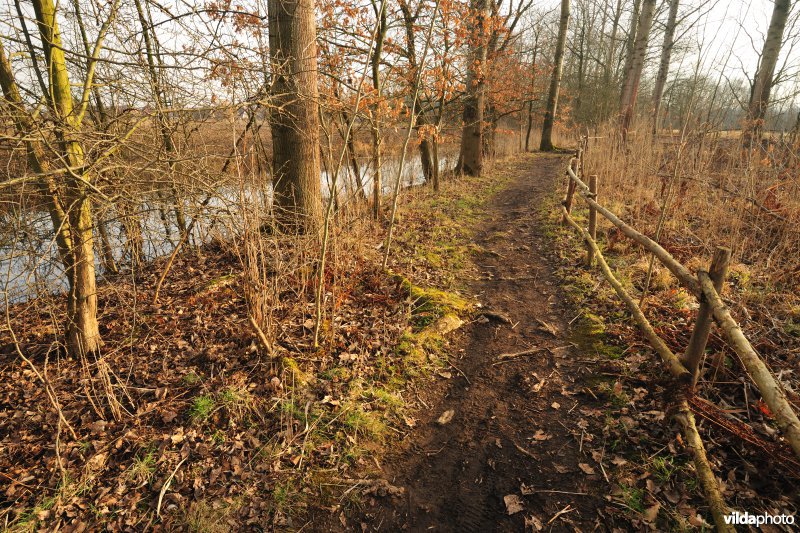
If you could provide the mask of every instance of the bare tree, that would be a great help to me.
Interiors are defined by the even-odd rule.
[[[558,105],[559,89],[563,68],[563,60],[570,15],[570,4],[569,0],[562,0],[561,5],[561,11],[558,38],[556,47],[552,74],[548,97],[547,107],[544,118],[540,146],[540,150],[547,151],[553,150],[552,136],[552,132]]]
[[[373,218],[377,220],[380,216],[382,189],[382,142],[380,124],[380,102],[382,94],[382,88],[380,76],[380,66],[383,49],[388,29],[387,18],[387,1],[381,0],[378,4],[377,0],[372,0],[372,4],[377,20],[377,31],[374,46],[370,60],[372,72],[372,81],[375,101],[371,113],[371,129],[373,145]]]
[[[39,96],[47,105],[53,124],[53,140],[48,132],[38,128],[27,111],[9,61],[0,46],[0,82],[5,100],[13,111],[14,121],[17,132],[25,138],[28,163],[39,181],[39,190],[47,200],[48,211],[53,225],[59,252],[68,280],[66,344],[68,351],[75,356],[98,352],[102,344],[97,317],[96,277],[94,260],[93,217],[90,196],[94,189],[93,180],[87,171],[80,129],[89,106],[96,64],[108,26],[116,11],[116,3],[111,4],[108,19],[103,24],[94,44],[86,58],[86,71],[82,86],[81,97],[77,104],[73,99],[71,82],[65,52],[57,19],[55,6],[51,0],[32,0],[33,7],[41,41],[46,77],[39,70],[35,56],[37,52],[29,41],[28,49],[44,94]],[[44,148],[53,152],[52,157]]]
[[[783,39],[783,35],[791,7],[791,0],[775,0],[775,2],[767,35],[761,55],[760,62],[752,88],[747,115],[747,123],[744,137],[746,145],[759,140],[763,129],[763,123],[769,103],[770,95],[774,81],[774,74]]]
[[[665,28],[664,36],[660,59],[659,69],[657,74],[653,96],[653,102],[654,110],[652,128],[653,135],[657,135],[659,125],[662,97],[668,74],[670,64],[672,49],[674,45],[674,37],[677,24],[677,16],[679,4],[679,0],[670,0],[668,19]]]
[[[643,0],[638,22],[635,41],[630,62],[630,66],[625,75],[620,103],[620,130],[624,141],[627,136],[627,132],[635,109],[648,43],[656,6],[656,0]]]
[[[490,6],[488,0],[471,0],[470,9],[474,21],[473,28],[473,39],[468,68],[466,84],[466,94],[463,115],[463,126],[458,167],[456,171],[470,175],[481,176],[484,162],[483,145],[484,114],[486,91],[485,75],[484,71],[487,59],[488,30],[490,13]]]

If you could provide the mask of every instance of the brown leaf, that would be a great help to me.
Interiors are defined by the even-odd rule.
[[[591,475],[595,474],[595,470],[588,464],[586,463],[579,463],[578,465],[581,470],[587,475]]]
[[[643,513],[643,517],[645,521],[651,523],[655,521],[661,506],[661,504],[657,502],[654,505],[646,509]]]
[[[511,494],[504,496],[504,502],[506,506],[506,510],[508,515],[512,515],[516,513],[520,512],[524,510],[524,506],[522,500],[518,495],[514,494]]]
[[[453,410],[446,410],[437,420],[437,424],[441,425],[445,425],[452,421],[453,417],[454,417],[455,411]]]
[[[545,433],[544,430],[540,429],[535,432],[532,438],[533,439],[537,441],[542,441],[547,440],[551,438],[551,435]]]

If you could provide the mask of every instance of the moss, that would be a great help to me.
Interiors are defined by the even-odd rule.
[[[605,321],[601,316],[587,311],[583,311],[581,321],[583,333],[589,336],[598,336],[604,334],[606,331]]]
[[[302,370],[296,360],[290,357],[283,357],[281,361],[283,366],[291,375],[295,385],[305,386],[312,380],[312,376]]]
[[[213,397],[209,395],[201,395],[194,399],[188,413],[191,420],[195,422],[203,422],[211,415],[215,408],[216,404]]]
[[[794,320],[794,319],[790,319],[783,323],[783,331],[787,334],[794,337],[800,337],[800,322]]]
[[[204,283],[198,291],[201,293],[205,292],[209,292],[220,288],[232,285],[236,280],[238,276],[234,274],[227,275],[212,279]]]
[[[216,499],[212,501],[204,500],[191,502],[182,515],[182,520],[186,530],[193,533],[226,533],[231,530],[228,521],[242,505],[240,499],[235,499],[230,503],[221,499]]]
[[[728,276],[728,280],[739,289],[746,290],[751,287],[752,273],[749,267],[740,263],[736,263],[729,267]]]
[[[347,406],[347,412],[342,418],[344,426],[353,431],[358,435],[375,439],[381,439],[385,434],[387,430],[387,426],[382,413],[375,411],[365,411],[363,406],[353,403]]]

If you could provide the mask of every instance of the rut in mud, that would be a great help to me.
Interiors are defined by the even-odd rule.
[[[570,340],[569,323],[575,314],[565,302],[556,280],[553,244],[545,235],[543,205],[553,196],[556,181],[563,173],[565,159],[557,155],[515,160],[511,185],[496,195],[488,207],[489,220],[476,234],[475,243],[484,251],[475,258],[478,276],[468,283],[468,291],[486,308],[511,321],[484,316],[464,327],[450,354],[455,370],[452,379],[442,383],[437,403],[422,411],[418,425],[405,440],[402,449],[384,459],[383,470],[390,484],[405,488],[403,496],[373,500],[359,516],[339,517],[344,528],[386,531],[411,530],[472,531],[562,529],[594,530],[600,523],[607,527],[620,516],[607,516],[605,496],[610,488],[589,452],[588,442],[599,437],[600,430],[580,414],[598,411],[599,404],[586,385],[592,369]],[[448,410],[455,411],[452,420],[444,425],[436,421]],[[523,355],[502,359],[498,355],[531,351]]]

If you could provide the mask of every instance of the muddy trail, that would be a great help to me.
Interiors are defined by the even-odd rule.
[[[601,405],[589,390],[592,365],[570,339],[569,322],[575,315],[561,292],[555,274],[554,245],[544,230],[547,203],[553,196],[557,178],[561,178],[566,159],[555,155],[514,161],[514,181],[490,202],[488,222],[477,231],[475,242],[483,251],[475,258],[477,277],[468,282],[468,290],[488,312],[464,327],[452,347],[452,379],[440,381],[418,416],[419,422],[397,450],[383,459],[384,477],[395,487],[403,487],[402,495],[370,499],[359,514],[342,515],[335,521],[345,530],[392,531],[470,531],[607,530],[624,517],[607,510],[605,496],[611,490],[596,462],[592,460],[589,443],[599,438],[602,430],[580,414],[595,413]],[[443,424],[439,417],[452,410],[452,420]]]

